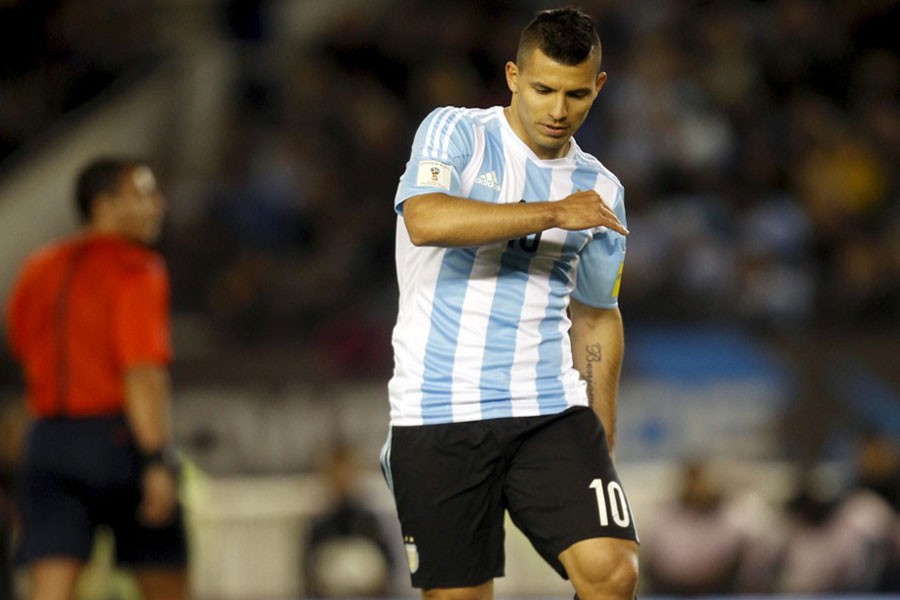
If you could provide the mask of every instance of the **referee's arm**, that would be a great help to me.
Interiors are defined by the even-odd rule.
[[[138,449],[145,457],[163,452],[171,442],[170,422],[171,396],[168,368],[160,365],[141,365],[128,368],[125,373],[126,401],[126,414]],[[169,522],[174,515],[177,497],[175,475],[166,464],[156,462],[145,466],[142,476],[143,496],[140,511],[142,520],[149,525],[162,525]]]

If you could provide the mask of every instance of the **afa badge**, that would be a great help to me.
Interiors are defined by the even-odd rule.
[[[408,536],[404,538],[404,545],[409,568],[410,573],[415,574],[419,567],[419,558],[417,549],[414,538]]]

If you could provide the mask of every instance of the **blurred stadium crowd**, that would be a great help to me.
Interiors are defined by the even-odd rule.
[[[587,0],[577,3],[598,19],[609,80],[577,140],[600,159],[625,183],[630,239],[621,303],[627,322],[667,321],[734,324],[779,340],[823,331],[897,333],[900,320],[900,71],[896,25],[900,18],[897,0],[724,0],[713,2],[666,0]],[[307,41],[281,36],[273,0],[224,0],[218,3],[217,32],[238,63],[214,174],[201,186],[181,184],[194,176],[160,157],[170,202],[170,218],[162,249],[170,262],[176,315],[200,316],[220,351],[300,344],[321,361],[305,367],[329,377],[385,377],[391,367],[388,338],[395,311],[392,198],[416,125],[435,105],[502,105],[509,99],[502,73],[523,23],[549,2],[386,0],[374,11],[346,10]],[[0,9],[0,174],[34,149],[63,120],[115,85],[167,61],[166,23],[159,13],[172,3],[151,1],[1,0]],[[791,507],[808,548],[826,548],[826,524],[838,547],[849,548],[847,528],[871,532],[871,520],[847,517],[851,508],[820,505],[800,495]],[[683,495],[698,511],[674,507],[670,523],[691,523],[691,534],[722,505],[694,490]],[[897,530],[897,458],[887,476],[885,528]],[[677,582],[666,588],[665,531],[659,530],[659,555],[647,560],[660,591],[678,591]],[[725,560],[719,586],[699,589],[704,593],[736,591],[746,568]],[[898,549],[864,538],[860,553],[896,561]],[[865,572],[868,586],[900,586],[882,573]],[[715,538],[743,552],[747,546],[737,528],[733,538],[721,536]],[[831,588],[794,588],[798,591],[862,590],[840,581]],[[674,555],[690,556],[679,542]]]
[[[890,24],[899,11],[894,2],[739,1],[714,2],[586,2],[601,26],[609,81],[578,140],[625,181],[631,237],[622,304],[630,319],[729,321],[783,330],[822,326],[894,326],[900,316],[900,170],[900,61]],[[394,217],[388,207],[417,122],[435,106],[505,104],[508,95],[501,73],[522,21],[544,3],[395,1],[375,18],[348,13],[310,46],[294,47],[289,54],[269,37],[264,2],[232,2],[230,33],[245,50],[221,170],[199,211],[175,225],[169,241],[181,306],[195,304],[240,338],[287,332],[333,340],[334,331],[389,324],[393,312],[391,255]],[[363,322],[347,328],[347,316]]]
[[[647,591],[660,594],[691,595],[732,593],[751,594],[773,593],[793,594],[900,591],[900,533],[897,477],[900,454],[891,441],[875,436],[863,441],[852,484],[838,493],[825,493],[823,477],[797,478],[795,490],[780,504],[767,503],[755,490],[736,491],[728,484],[735,479],[706,461],[685,461],[674,485],[674,497],[647,515],[642,524],[641,566]]]
[[[609,80],[578,140],[625,182],[632,235],[623,304],[632,319],[726,320],[781,329],[821,326],[894,325],[900,311],[900,213],[897,202],[900,141],[900,60],[892,27],[899,10],[896,2],[873,0],[852,3],[804,0],[694,2],[594,0],[582,3],[599,22]],[[349,9],[308,42],[288,43],[279,37],[273,1],[233,0],[221,3],[220,34],[232,44],[239,66],[217,175],[192,199],[172,198],[172,220],[165,246],[175,278],[176,309],[201,311],[240,343],[280,335],[327,339],[351,317],[383,326],[391,317],[393,214],[388,207],[416,124],[432,107],[444,104],[484,106],[508,100],[501,71],[523,21],[547,2],[395,0],[376,12]],[[6,30],[3,96],[0,112],[0,151],[9,152],[114,80],[165,57],[157,20],[146,18],[154,2],[6,2],[0,22]]]

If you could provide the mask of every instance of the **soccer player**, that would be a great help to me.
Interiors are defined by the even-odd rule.
[[[395,369],[390,384],[391,432],[382,454],[382,467],[394,494],[413,583],[426,598],[462,600],[492,598],[494,578],[503,575],[504,509],[555,571],[570,579],[580,599],[633,598],[637,580],[637,536],[633,517],[614,466],[617,390],[623,350],[623,328],[617,300],[627,233],[621,183],[598,160],[582,151],[573,139],[608,76],[601,69],[601,44],[591,18],[574,8],[541,11],[522,33],[515,62],[506,63],[505,75],[512,96],[509,106],[483,109],[445,107],[434,110],[420,125],[394,201],[397,214],[396,261],[400,294],[398,319],[393,334]]]
[[[147,247],[159,236],[165,205],[151,168],[141,162],[114,158],[96,160],[81,171],[76,185],[76,204],[87,226],[83,232],[43,248],[29,258],[16,282],[7,308],[9,340],[12,352],[22,365],[27,387],[27,408],[33,420],[25,444],[18,503],[23,529],[17,558],[29,567],[31,600],[61,600],[73,598],[78,575],[90,553],[97,524],[108,524],[114,532],[118,562],[132,567],[144,599],[175,600],[187,597],[185,531],[176,492],[177,466],[172,455],[169,422],[170,395],[167,365],[171,356],[169,332],[168,281],[162,257]]]

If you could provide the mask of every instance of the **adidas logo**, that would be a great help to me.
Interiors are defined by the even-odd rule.
[[[500,182],[495,172],[491,171],[476,178],[475,183],[488,187],[496,191],[500,191]]]

